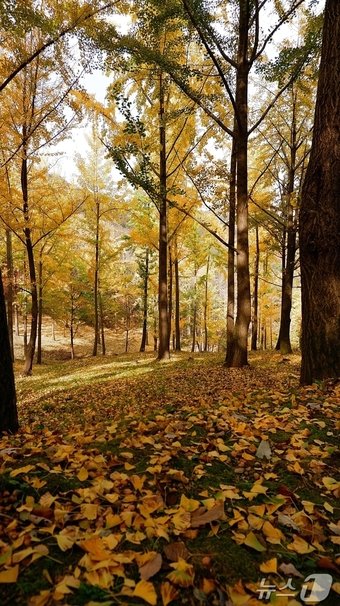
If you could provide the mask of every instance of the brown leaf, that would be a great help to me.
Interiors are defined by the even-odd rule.
[[[140,576],[142,580],[147,580],[156,574],[160,569],[162,565],[162,557],[160,553],[157,553],[155,557],[139,568],[139,570]]]
[[[288,576],[294,576],[300,578],[304,578],[302,574],[296,569],[294,565],[290,563],[288,564],[283,563],[279,566],[279,570]]]
[[[186,547],[184,543],[180,541],[177,541],[165,546],[163,550],[168,560],[172,562],[178,561],[179,558],[186,560],[189,554],[189,552]]]
[[[223,518],[224,516],[224,506],[223,502],[218,502],[212,509],[202,512],[202,508],[192,513],[191,518],[191,527],[196,528],[206,524]]]

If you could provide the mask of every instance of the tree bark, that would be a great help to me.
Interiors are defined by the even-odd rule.
[[[149,250],[150,249],[146,248],[145,259],[144,283],[143,286],[143,318],[142,337],[140,349],[140,352],[145,352],[146,345],[147,341],[147,331],[148,309],[148,293],[149,271]]]
[[[236,131],[233,135],[236,139],[237,208],[237,259],[236,263],[237,269],[237,313],[232,344],[232,351],[226,365],[232,367],[242,367],[248,365],[247,343],[248,337],[248,332],[251,316],[250,282],[249,267],[248,215],[248,87],[249,65],[247,58],[249,29],[249,0],[240,0],[238,53],[236,81]]]
[[[170,343],[172,330],[173,300],[173,264],[171,248],[169,245],[168,250],[168,256],[169,260],[168,265],[168,323],[169,345],[170,350]]]
[[[282,283],[281,307],[280,326],[278,340],[276,348],[282,354],[292,353],[290,334],[293,283],[295,262],[297,226],[294,209],[292,203],[292,197],[295,186],[296,160],[297,146],[296,115],[296,96],[293,91],[292,119],[291,130],[290,153],[286,193],[287,207],[287,231],[286,258],[283,264]]]
[[[159,327],[158,361],[170,359],[169,342],[168,303],[168,269],[167,252],[168,248],[167,235],[167,213],[168,209],[167,198],[166,151],[165,103],[164,96],[164,85],[162,71],[159,75],[159,129],[160,151],[160,193],[159,216],[159,278],[158,293]]]
[[[340,188],[340,147],[339,143],[340,123],[340,2],[336,0],[326,0],[321,59],[317,92],[313,138],[311,152],[302,192],[300,219],[300,243],[302,306],[302,332],[301,345],[302,353],[301,384],[309,384],[315,381],[340,376]]]
[[[175,347],[176,351],[181,351],[181,342],[180,321],[180,296],[179,273],[179,264],[177,250],[177,240],[176,242],[176,255],[174,263],[175,279]]]
[[[99,317],[98,292],[99,270],[99,238],[100,216],[100,204],[96,193],[96,220],[95,243],[95,261],[94,284],[94,337],[93,350],[92,355],[97,357],[98,349],[98,342],[100,342]]]
[[[204,309],[203,319],[204,323],[204,336],[203,351],[206,352],[208,351],[208,327],[207,323],[208,313],[208,283],[209,273],[210,257],[210,253],[209,251],[208,255],[206,267],[205,286]]]
[[[228,267],[227,290],[227,346],[225,364],[230,367],[233,354],[233,345],[235,322],[235,255],[234,251],[235,243],[235,229],[236,207],[236,140],[233,136],[232,145],[230,167],[229,198],[229,214],[228,237],[228,241],[230,245],[228,249]],[[234,132],[236,129],[236,120],[234,120]]]
[[[33,245],[31,235],[28,199],[27,161],[27,154],[26,145],[23,145],[23,156],[21,166],[21,184],[23,200],[23,213],[25,224],[24,230],[25,240],[25,244],[27,253],[31,295],[31,322],[30,335],[25,354],[25,363],[23,371],[24,376],[31,375],[36,344],[37,334],[38,312],[38,302],[37,283]],[[24,128],[23,140],[25,141],[25,126]]]
[[[106,354],[106,349],[105,332],[104,319],[103,306],[102,295],[100,289],[99,290],[99,299],[100,317],[101,337],[102,356]]]
[[[12,234],[10,230],[6,228],[6,254],[7,276],[7,313],[8,329],[12,361],[14,361],[14,355],[13,332],[13,313],[14,291],[14,286],[13,281],[14,277],[13,266],[12,239]]]
[[[38,267],[38,324],[37,347],[37,364],[42,364],[42,330],[43,308],[43,266],[42,257],[40,256]]]
[[[255,351],[257,350],[258,330],[258,293],[259,271],[260,256],[259,239],[259,230],[256,224],[256,250],[255,254],[254,275],[254,282],[253,305],[252,330],[251,346],[251,350]]]
[[[0,391],[1,395],[0,402],[0,436],[4,431],[14,433],[19,429],[16,402],[16,397],[14,377],[10,343],[6,313],[6,307],[2,279],[0,269],[0,357],[1,361],[0,368]]]

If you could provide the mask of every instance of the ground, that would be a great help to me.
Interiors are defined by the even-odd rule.
[[[333,381],[302,388],[298,387],[299,357],[268,353],[253,353],[249,369],[225,369],[218,354],[175,354],[169,362],[160,365],[150,353],[102,357],[43,364],[31,377],[18,377],[17,383],[21,429],[16,436],[4,436],[0,442],[1,467],[0,484],[0,602],[2,606],[154,604],[240,605],[273,604],[280,606],[319,602],[323,596],[309,597],[318,584],[304,580],[315,573],[326,594],[328,581],[333,586],[322,605],[339,604],[340,578],[340,521],[337,441],[339,388]]]

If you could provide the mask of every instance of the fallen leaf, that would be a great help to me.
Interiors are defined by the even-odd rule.
[[[201,512],[199,510],[194,512],[191,516],[191,527],[196,528],[206,524],[223,518],[224,516],[224,502],[218,502],[213,508],[207,511]]]
[[[244,544],[253,549],[260,552],[266,551],[266,547],[263,546],[255,535],[251,530],[247,535],[244,541]]]
[[[155,606],[157,602],[157,595],[154,586],[151,582],[144,580],[140,580],[137,584],[134,589],[133,593],[133,597],[138,597],[142,599],[152,606]]]
[[[160,553],[157,553],[153,559],[149,560],[149,561],[139,568],[139,573],[142,580],[147,580],[156,574],[161,569],[162,563],[162,557]]]
[[[19,571],[19,565],[17,565],[10,568],[4,570],[0,572],[0,583],[16,583],[18,577]]]

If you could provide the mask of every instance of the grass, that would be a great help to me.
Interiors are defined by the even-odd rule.
[[[221,355],[176,354],[168,364],[157,363],[151,354],[126,355],[55,363],[51,361],[34,370],[34,376],[17,378],[21,430],[16,436],[4,437],[0,444],[3,460],[0,477],[0,536],[4,555],[12,544],[14,554],[31,545],[45,544],[50,552],[31,564],[31,554],[19,561],[20,573],[16,584],[0,584],[0,602],[2,606],[36,605],[34,596],[45,590],[48,594],[46,604],[146,604],[142,599],[126,595],[126,589],[140,580],[136,560],[123,564],[124,576],[115,576],[109,587],[87,578],[81,541],[89,537],[117,536],[118,545],[111,553],[126,554],[154,551],[162,554],[162,569],[149,579],[155,586],[160,604],[160,588],[174,568],[164,553],[166,543],[184,542],[188,551],[187,561],[195,572],[193,585],[177,584],[180,594],[170,604],[220,604],[222,599],[238,603],[232,586],[244,588],[243,604],[254,599],[254,586],[264,575],[260,564],[276,556],[278,563],[293,563],[303,576],[317,571],[320,557],[326,558],[335,582],[338,577],[337,545],[332,525],[339,517],[336,484],[324,483],[324,478],[336,479],[336,416],[337,392],[326,383],[302,389],[298,385],[298,360],[295,355],[282,365],[278,354],[254,354],[251,369],[225,369]],[[207,510],[223,499],[225,516],[193,529],[190,525],[191,513],[183,509],[183,495]],[[55,600],[54,590],[66,575],[79,577],[81,585]],[[62,551],[57,543],[57,537],[77,528],[80,536]],[[261,440],[270,440],[271,460],[257,458],[256,451]],[[312,547],[310,553],[300,553],[289,547],[296,535]],[[279,542],[269,540],[262,527],[265,521],[283,533]],[[254,533],[266,552],[261,552],[245,542],[248,532]],[[157,497],[163,505],[147,514],[142,509],[151,497]],[[279,513],[297,521],[299,530],[280,524]],[[329,606],[339,603],[335,590],[322,604]],[[110,526],[111,515],[124,518]],[[212,583],[210,592],[204,593],[206,579]],[[257,481],[265,490],[253,493]],[[251,526],[258,517],[261,522],[259,528]],[[13,526],[7,527],[7,519],[14,519]],[[275,582],[281,577],[267,574]]]

